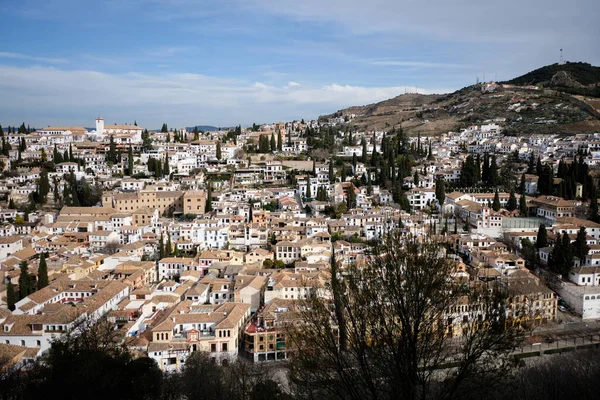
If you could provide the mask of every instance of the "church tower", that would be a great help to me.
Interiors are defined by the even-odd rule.
[[[97,117],[96,120],[96,132],[98,135],[102,135],[104,130],[104,119],[100,117]]]

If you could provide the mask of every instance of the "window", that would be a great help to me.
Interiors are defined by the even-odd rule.
[[[228,345],[227,343],[223,343],[222,346],[222,350],[223,352],[227,352],[228,350]]]
[[[216,352],[216,345],[217,344],[213,343],[211,345],[211,352]]]

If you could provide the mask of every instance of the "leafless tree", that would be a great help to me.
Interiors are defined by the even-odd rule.
[[[324,149],[315,149],[311,151],[311,156],[317,160],[322,161],[329,160],[330,156],[330,152]]]
[[[299,393],[311,398],[369,399],[419,399],[432,398],[451,399],[468,389],[474,389],[479,381],[503,372],[508,367],[517,331],[505,327],[505,293],[500,287],[475,285],[450,278],[454,266],[447,260],[440,244],[429,238],[404,237],[393,232],[375,249],[374,254],[364,267],[351,266],[343,276],[334,267],[332,281],[340,287],[335,289],[333,302],[315,297],[307,300],[301,324],[289,329],[289,345],[298,350],[290,363],[290,376]],[[450,338],[449,331],[460,331],[459,337]]]
[[[118,242],[111,241],[113,242],[108,242],[102,250],[103,253],[111,255],[117,253],[121,247],[121,244]]]

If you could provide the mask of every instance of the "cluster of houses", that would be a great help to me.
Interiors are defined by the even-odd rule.
[[[449,244],[448,260],[455,265],[452,277],[483,285],[492,281],[505,286],[510,294],[506,316],[540,325],[558,321],[557,296],[539,276],[528,270],[519,250],[524,237],[535,243],[540,223],[553,232],[574,235],[585,226],[590,250],[585,260],[577,260],[559,293],[585,318],[599,318],[600,312],[600,224],[580,218],[581,201],[537,194],[537,176],[525,174],[527,216],[506,210],[509,193],[448,191],[441,205],[436,195],[436,182],[442,179],[449,185],[459,183],[463,161],[468,154],[496,153],[500,162],[517,153],[521,161],[515,173],[525,173],[531,154],[556,167],[559,159],[571,159],[584,148],[586,164],[594,167],[600,159],[600,135],[561,138],[554,136],[504,137],[499,120],[430,139],[433,156],[419,164],[403,182],[410,209],[400,210],[388,188],[356,184],[365,175],[372,173],[361,161],[352,165],[352,175],[340,180],[340,167],[323,158],[311,160],[304,130],[320,126],[318,121],[280,123],[242,130],[231,138],[228,131],[190,132],[185,129],[149,133],[136,125],[107,125],[98,117],[94,131],[73,127],[50,127],[27,134],[6,134],[8,143],[26,143],[26,151],[11,150],[0,161],[5,170],[20,160],[52,160],[53,153],[70,153],[75,161],[57,163],[48,178],[60,188],[69,174],[104,188],[100,203],[92,207],[60,206],[60,199],[49,193],[48,207],[27,213],[2,206],[0,215],[0,346],[9,346],[25,360],[40,356],[59,337],[84,320],[106,318],[117,326],[126,345],[153,358],[164,372],[179,370],[193,351],[205,351],[219,364],[241,356],[256,361],[283,360],[293,355],[293,347],[286,340],[286,327],[302,316],[304,298],[314,295],[329,299],[330,263],[333,258],[343,268],[368,262],[371,245],[392,229],[415,235],[438,235]],[[6,194],[6,202],[23,203],[36,190],[41,168],[30,167],[0,179],[0,193]],[[19,298],[9,311],[8,287],[18,288],[24,264],[30,274],[37,277],[42,253],[46,262],[49,285]],[[448,310],[446,333],[451,336],[460,335],[462,317],[470,312],[467,304]],[[259,154],[251,151],[263,136],[281,142],[271,153]],[[355,139],[369,138],[368,151],[379,149],[384,132],[358,132]],[[363,146],[340,146],[339,157],[362,156]],[[352,192],[356,203],[335,215],[335,206],[346,203]],[[148,171],[152,159],[170,167],[168,171]],[[112,145],[120,152],[120,162],[106,162]],[[538,249],[541,262],[547,262],[552,247]],[[501,209],[494,211],[490,205],[497,195]],[[342,117],[326,122],[332,126],[344,122]],[[146,134],[151,136],[152,146],[148,148]]]

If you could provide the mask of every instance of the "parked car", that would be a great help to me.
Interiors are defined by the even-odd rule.
[[[558,305],[558,307],[559,311],[567,313],[566,312],[568,311],[566,307],[562,305]]]

